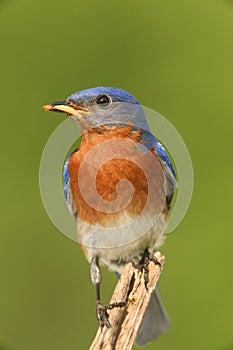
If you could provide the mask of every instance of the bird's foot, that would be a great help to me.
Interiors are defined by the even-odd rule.
[[[96,314],[98,321],[99,325],[101,328],[102,329],[105,325],[107,328],[111,328],[111,325],[108,319],[109,318],[109,314],[108,314],[106,306],[100,301],[97,301],[96,304]]]
[[[144,272],[144,282],[146,289],[148,289],[147,284],[148,286],[149,278],[149,263],[152,261],[155,265],[159,265],[159,267],[163,267],[162,266],[158,259],[155,255],[150,254],[148,250],[146,249],[143,254],[142,257],[139,262],[136,266],[140,271]]]
[[[99,324],[99,325],[101,328],[102,329],[105,325],[107,328],[111,328],[111,325],[109,321],[109,315],[107,310],[110,310],[116,307],[122,307],[126,305],[126,302],[117,302],[105,305],[100,301],[97,301],[96,306],[96,313]]]

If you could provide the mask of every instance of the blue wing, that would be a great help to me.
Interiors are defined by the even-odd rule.
[[[63,172],[63,181],[64,195],[66,203],[70,213],[77,219],[77,210],[74,203],[70,186],[70,177],[69,170],[68,166],[70,157],[75,151],[74,151],[68,156],[64,165]]]
[[[177,186],[176,175],[174,169],[167,153],[165,149],[161,143],[148,131],[144,130],[143,134],[141,135],[143,142],[144,145],[149,149],[154,149],[155,154],[158,156],[164,166],[165,176],[166,176],[167,188],[167,201],[168,207],[169,209],[173,198],[174,192]]]
[[[167,165],[171,172],[174,178],[175,179],[176,179],[176,175],[174,169],[167,153],[165,149],[161,143],[148,131],[146,130],[144,130],[141,136],[143,140],[144,145],[149,149],[151,149],[155,148],[155,152],[158,157]]]

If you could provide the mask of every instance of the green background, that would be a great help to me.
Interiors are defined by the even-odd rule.
[[[121,87],[131,92],[145,105],[159,112],[172,122],[182,136],[190,152],[194,167],[195,185],[192,201],[188,212],[182,223],[168,239],[162,249],[167,258],[165,268],[160,283],[161,292],[171,320],[170,331],[145,349],[199,349],[228,350],[233,349],[232,249],[233,239],[231,220],[232,216],[232,203],[233,37],[233,1],[215,0],[84,1],[72,0],[8,1],[0,1],[0,32],[1,54],[0,77],[1,115],[1,201],[0,268],[0,350],[60,350],[87,349],[96,331],[94,290],[89,277],[89,267],[77,244],[62,235],[51,223],[41,203],[38,180],[40,158],[47,139],[64,118],[60,115],[44,113],[41,105],[59,99],[63,99],[73,92],[89,87],[104,85]],[[103,289],[104,302],[108,302],[116,281],[115,275],[105,271]]]

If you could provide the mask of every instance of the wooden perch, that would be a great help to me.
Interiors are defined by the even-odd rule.
[[[144,274],[132,265],[132,263],[128,263],[115,289],[110,303],[118,302],[127,300],[127,305],[121,308],[117,307],[109,311],[109,320],[112,327],[110,328],[105,327],[101,330],[99,327],[95,338],[89,350],[130,350],[133,345],[145,312],[151,297],[151,295],[157,284],[164,263],[165,257],[156,251],[155,256],[161,264],[161,267],[153,262],[149,262],[149,281],[147,285],[148,291],[145,287],[144,278]]]

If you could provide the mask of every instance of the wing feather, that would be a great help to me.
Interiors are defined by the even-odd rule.
[[[167,153],[165,149],[161,143],[148,131],[145,130],[142,135],[142,139],[144,144],[148,149],[153,150],[154,150],[155,155],[158,156],[162,163],[164,167],[164,170],[166,179],[167,191],[167,195],[166,197],[168,208],[170,208],[171,204],[174,194],[174,192],[177,187],[176,175],[174,169]]]
[[[73,200],[72,193],[70,185],[69,163],[69,160],[71,156],[75,151],[74,151],[68,156],[64,165],[63,172],[63,181],[64,195],[67,206],[71,215],[73,215],[77,220],[77,209]]]

